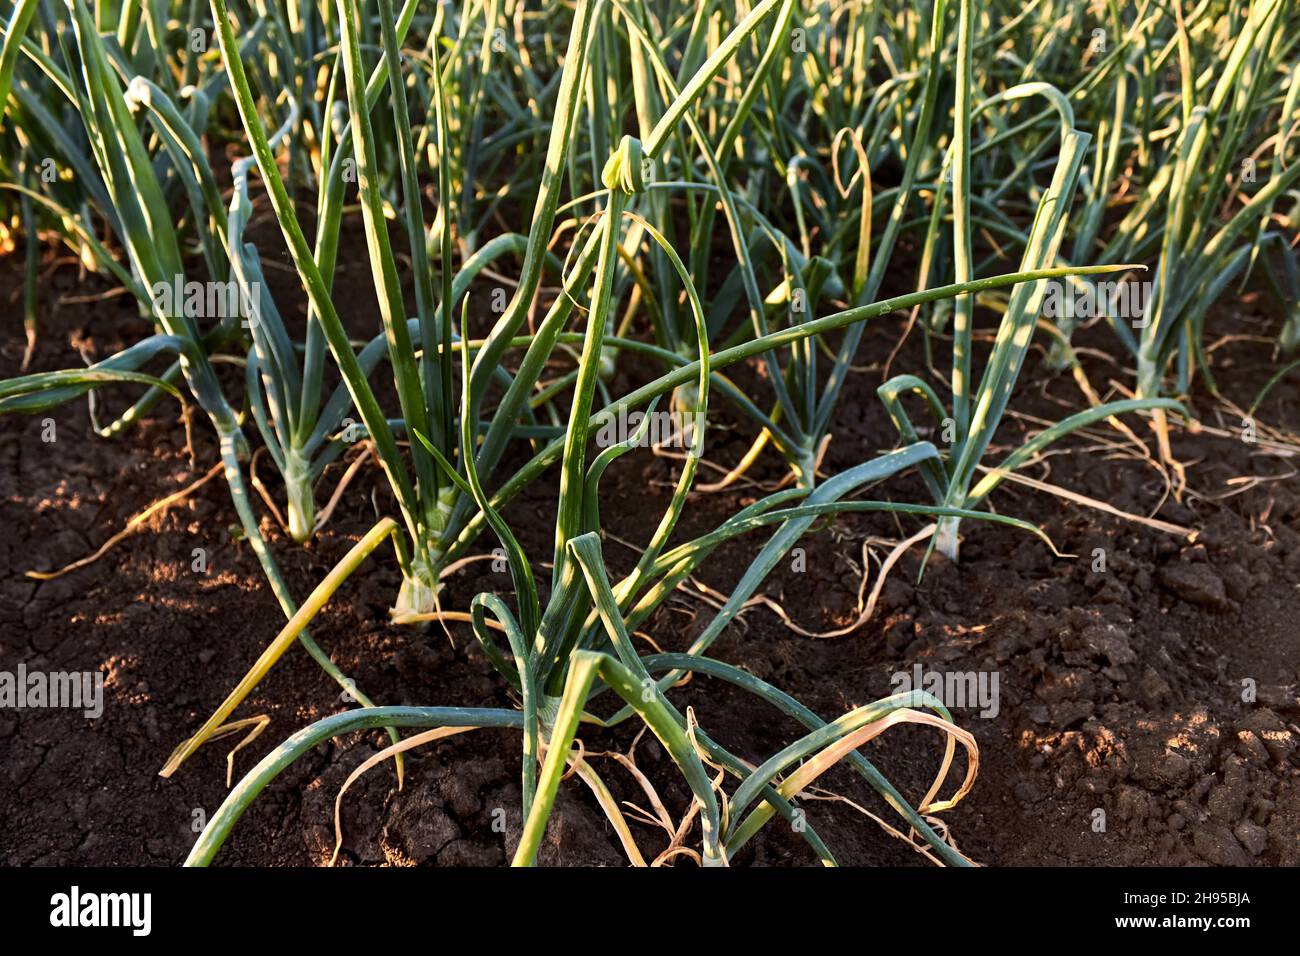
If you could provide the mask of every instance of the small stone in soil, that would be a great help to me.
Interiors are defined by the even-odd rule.
[[[1251,860],[1226,826],[1210,826],[1196,830],[1193,834],[1193,842],[1196,853],[1209,862],[1223,866],[1247,866]]]
[[[1241,821],[1234,828],[1233,833],[1245,848],[1254,856],[1260,856],[1267,847],[1267,830],[1248,821]]]
[[[1166,590],[1188,603],[1223,610],[1230,607],[1223,580],[1206,564],[1173,564],[1161,568],[1157,574],[1157,580]]]

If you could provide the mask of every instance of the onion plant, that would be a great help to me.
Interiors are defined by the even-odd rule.
[[[854,111],[823,103],[827,67],[819,51],[838,48],[821,10],[804,12],[793,2],[777,7],[768,41],[754,45],[751,64],[732,57],[724,93],[702,103],[699,129],[685,122],[670,140],[671,150],[654,161],[647,208],[676,231],[680,226],[664,212],[680,197],[687,213],[682,244],[691,248],[691,274],[700,287],[710,285],[713,229],[720,209],[735,262],[714,298],[709,319],[710,336],[730,344],[815,317],[823,301],[853,307],[874,301],[880,291],[929,140],[942,76],[942,45],[933,45],[928,73],[918,95],[919,115],[911,118],[909,143],[900,149],[908,158],[883,234],[872,241],[873,205],[868,150],[878,157],[879,140],[892,117],[885,109],[869,116],[861,102]],[[768,353],[762,360],[775,398],[771,412],[758,419],[762,434],[756,449],[769,442],[786,458],[800,484],[815,485],[815,463],[862,330],[855,324],[833,350],[830,373],[819,373],[816,353],[830,344],[810,339],[783,356]],[[684,64],[715,49],[721,40],[706,17],[689,8],[674,12],[680,19],[655,35],[656,22],[647,4],[618,5],[625,18],[633,104],[626,111],[639,117],[676,94],[681,79],[666,62],[669,48],[684,47]],[[678,352],[689,345],[684,311],[665,287],[643,295],[661,347]],[[827,123],[831,113],[845,125],[819,128],[826,137],[857,144],[857,154],[844,145],[849,186],[834,189],[824,170],[825,153],[808,144],[808,123]],[[798,226],[793,235],[781,227],[770,198],[775,188],[782,200],[788,183]],[[873,17],[856,17],[849,28],[858,53]],[[946,4],[940,0],[931,11],[937,37],[942,34]],[[817,195],[812,196],[797,182],[805,169],[817,182]],[[800,121],[788,120],[789,104],[807,98]],[[737,304],[746,318],[736,327],[726,325]],[[856,127],[874,123],[867,148]],[[723,18],[741,16],[719,7],[710,11]],[[721,129],[720,137],[703,135],[702,129]],[[653,269],[663,287],[667,269]],[[867,68],[860,60],[853,68],[858,77]]]
[[[959,297],[954,315],[951,376],[952,410],[950,418],[934,389],[916,375],[895,376],[877,390],[903,440],[914,440],[916,432],[900,399],[911,392],[923,397],[941,429],[951,436],[950,454],[944,467],[932,464],[923,469],[924,481],[935,500],[950,506],[976,508],[1008,474],[1050,443],[1079,428],[1127,411],[1181,409],[1176,402],[1154,399],[1102,403],[1043,430],[976,483],[977,470],[999,424],[1028,351],[1048,283],[1018,285],[1006,301],[998,332],[978,387],[972,388],[973,296]],[[1045,96],[1059,112],[1060,150],[1053,176],[1042,196],[1026,239],[1020,268],[1028,272],[1056,261],[1090,137],[1075,128],[1068,100],[1052,86],[1039,83],[1014,87],[981,103],[982,111],[997,102],[1035,95]],[[953,139],[946,163],[951,169],[954,266],[957,280],[969,279],[973,272],[972,211],[970,182],[974,105],[972,4],[961,0],[957,44]],[[938,523],[933,546],[951,559],[958,557],[958,518],[943,518]]]
[[[487,524],[505,545],[519,610],[517,616],[494,594],[481,595],[473,601],[474,629],[486,655],[520,694],[536,695],[541,730],[559,720],[566,687],[576,679],[580,688],[570,698],[584,698],[590,689],[588,670],[600,662],[587,659],[607,640],[619,645],[722,543],[748,531],[841,512],[887,512],[993,520],[1042,536],[1032,525],[1010,517],[946,507],[878,501],[827,501],[798,487],[774,493],[734,515],[709,534],[673,548],[665,547],[689,492],[703,438],[708,386],[718,369],[805,337],[964,292],[979,292],[1074,274],[1074,270],[1051,269],[999,276],[898,297],[817,320],[809,328],[778,332],[687,363],[619,399],[620,408],[637,407],[694,380],[699,398],[695,451],[677,484],[672,501],[635,570],[613,587],[599,572],[599,478],[614,459],[639,445],[647,426],[594,458],[582,481],[568,486],[557,503],[557,540],[565,541],[565,557],[545,609],[541,608],[530,565],[498,510],[508,495],[486,496],[470,457],[461,475],[424,435],[416,434],[449,479],[480,508],[475,520]],[[358,715],[337,714],[293,736],[245,777],[211,821],[189,859],[208,863],[249,801],[295,758],[327,737],[364,727],[461,726],[531,727],[527,702],[524,713],[454,708],[377,708]],[[298,632],[372,552],[389,539],[402,548],[401,525],[387,517],[372,528],[311,595],[228,698],[196,734],[179,746],[163,772],[168,775],[224,725],[245,697],[292,644]],[[697,641],[688,654],[646,657],[646,667],[669,672],[654,685],[658,694],[684,671],[707,673],[761,692],[779,708],[813,728],[821,723],[787,696],[731,666],[701,657],[708,644]],[[919,463],[940,459],[929,442],[917,442],[845,473],[844,481],[826,484],[839,492],[876,483]],[[853,757],[864,776],[951,862],[961,862],[906,806],[883,778]],[[511,656],[492,646],[484,607],[489,609],[510,639]],[[583,339],[589,345],[609,308],[608,298],[596,298]],[[530,692],[518,680],[520,659],[527,654],[541,670]],[[575,406],[595,429],[615,417],[614,407],[591,413]],[[597,615],[608,587],[625,624],[621,637],[609,607]],[[543,460],[552,461],[573,444],[567,435],[548,444]],[[918,699],[902,696],[863,711],[879,715]],[[462,409],[472,406],[472,374],[462,374]],[[529,781],[538,749],[526,749],[523,773]],[[462,339],[463,368],[468,369],[471,342]],[[632,703],[615,721],[643,711]],[[589,660],[575,679],[570,672],[580,660]],[[569,515],[578,517],[571,531],[564,521]],[[461,442],[470,436],[462,417]],[[620,674],[614,662],[605,672]],[[641,692],[651,691],[642,678]]]
[[[1270,208],[1300,176],[1300,165],[1286,163],[1285,139],[1296,118],[1296,89],[1293,81],[1282,105],[1282,126],[1276,130],[1278,146],[1269,157],[1242,157],[1243,148],[1273,110],[1277,88],[1293,78],[1297,35],[1285,29],[1293,5],[1284,0],[1251,3],[1235,20],[1235,36],[1214,82],[1202,85],[1194,80],[1187,26],[1178,24],[1178,44],[1183,94],[1180,113],[1170,121],[1178,127],[1170,161],[1161,168],[1140,208],[1149,216],[1161,215],[1160,254],[1150,311],[1144,317],[1137,351],[1138,395],[1159,394],[1163,375],[1173,355],[1179,353],[1179,389],[1186,392],[1190,364],[1200,353],[1201,328],[1207,307],[1247,270],[1262,244],[1286,240],[1269,230]],[[1238,185],[1245,198],[1224,223],[1218,222],[1217,212],[1229,203],[1230,185]],[[1241,182],[1242,170],[1267,162],[1271,170],[1261,185]]]
[[[652,183],[652,194],[695,193],[703,198],[698,211],[688,202],[692,273],[698,283],[707,281],[712,210],[719,205],[727,219],[736,265],[714,301],[709,330],[716,336],[737,293],[747,300],[751,326],[734,331],[728,342],[763,333],[773,319],[797,323],[815,315],[823,301],[871,302],[896,259],[894,252],[926,175],[938,179],[925,243],[920,288],[926,287],[949,181],[953,192],[953,263],[957,282],[974,278],[971,232],[987,220],[972,216],[971,116],[982,115],[993,133],[976,149],[988,153],[1017,140],[997,111],[1028,97],[1046,98],[1057,121],[1048,127],[1062,143],[1060,190],[1040,195],[1037,231],[1009,227],[1023,245],[1022,270],[1055,262],[1065,215],[1090,137],[1075,130],[1069,100],[1048,83],[1022,83],[979,101],[972,95],[973,13],[969,5],[940,2],[928,11],[929,54],[914,41],[915,71],[892,79],[876,97],[827,95],[826,78],[864,83],[869,69],[862,31],[880,24],[874,17],[825,13],[796,18],[790,5],[782,5],[776,20],[806,33],[795,51],[775,34],[745,83],[734,84],[735,111],[726,115],[727,100],[709,105],[724,133],[717,152],[703,136],[677,147],[682,180]],[[861,326],[853,326],[833,349],[825,342],[791,349],[784,363],[768,354],[765,377],[775,390],[775,406],[755,448],[769,441],[789,460],[801,484],[815,485],[815,464],[860,338]],[[952,450],[947,467],[962,472],[951,492],[940,468],[929,468],[938,502],[964,501],[981,452],[997,426],[1003,406],[994,405],[972,428],[971,416],[984,397],[1008,392],[1017,374],[1044,289],[1020,288],[1007,308],[1004,340],[978,393],[969,378],[974,297],[955,299]],[[795,214],[795,237],[782,233],[763,187],[772,181],[757,161],[747,163],[748,186],[733,189],[727,182],[727,170],[738,165],[738,136],[756,102],[765,107],[760,156],[773,157],[782,144],[792,155],[778,162]],[[644,7],[634,6],[628,20],[632,65],[637,108],[676,89],[658,46],[646,40]],[[949,150],[934,149],[942,88],[952,60],[958,73],[955,134]],[[1032,147],[1013,151],[1019,178],[1030,178],[1040,168],[1044,139],[1031,125]],[[877,192],[872,187],[873,164],[880,165],[892,147],[901,157],[898,187]],[[659,304],[654,326],[664,348],[680,349],[669,308]],[[888,384],[882,393],[897,420],[899,391],[920,390],[919,379],[907,375]],[[799,124],[783,121],[792,85],[818,107],[804,110]],[[697,40],[684,18],[680,31],[661,41],[708,48],[709,39]],[[713,182],[694,184],[687,150],[698,151]],[[942,547],[955,555],[955,521],[940,522]],[[885,133],[890,121],[901,117],[909,140]],[[1048,434],[1046,441],[1097,418],[1086,416]],[[834,363],[826,373],[817,369],[818,349],[829,351]],[[775,259],[775,277],[764,282],[762,258]],[[1158,404],[1107,407],[1098,417]],[[882,231],[872,221],[880,207],[889,211]],[[808,139],[809,124],[819,123],[820,137]],[[977,451],[958,466],[967,444]],[[660,290],[655,302],[674,301]]]
[[[184,289],[187,273],[177,232],[159,169],[169,170],[188,201],[211,277],[220,282],[230,267],[225,254],[226,230],[214,178],[197,133],[162,87],[137,74],[124,90],[125,68],[120,43],[102,33],[84,0],[66,0],[71,36],[59,35],[64,68],[26,39],[23,48],[79,113],[92,161],[87,184],[100,183],[130,265],[124,269],[78,216],[32,189],[21,193],[55,211],[94,252],[96,259],[116,273],[156,324],[159,332],[83,370],[36,373],[0,384],[0,412],[41,412],[111,382],[145,384],[148,392],[102,433],[113,434],[144,413],[163,395],[184,399],[175,382],[180,379],[217,434],[225,475],[244,532],[282,609],[290,617],[297,609],[261,532],[249,498],[242,470],[249,453],[239,416],[227,399],[210,357],[217,344],[239,335],[241,320],[257,318],[240,310],[230,311],[205,330],[176,289]],[[304,630],[298,638],[320,667],[368,707],[371,702]],[[132,109],[147,113],[164,151],[162,156],[150,155]],[[174,365],[159,377],[141,370],[163,356],[174,356]],[[195,108],[206,111],[201,92],[189,91]]]
[[[855,750],[857,744],[917,707],[929,707],[960,740],[941,701],[915,691],[878,701],[826,723],[786,694],[738,668],[698,653],[640,656],[628,636],[722,543],[749,530],[842,511],[878,511],[989,518],[1041,534],[1021,521],[948,508],[869,501],[799,504],[801,489],[774,493],[738,513],[707,535],[670,548],[668,542],[689,493],[705,436],[709,384],[715,363],[727,364],[790,339],[778,333],[729,354],[708,354],[703,309],[682,261],[656,230],[649,227],[686,287],[697,324],[699,358],[624,399],[639,403],[693,379],[697,404],[693,445],[663,517],[632,572],[612,584],[602,555],[598,481],[611,462],[638,446],[648,425],[586,464],[574,435],[580,422],[598,423],[588,401],[574,404],[562,448],[581,480],[560,483],[556,536],[565,552],[545,607],[541,605],[528,557],[486,493],[469,455],[456,467],[418,432],[416,436],[454,484],[476,502],[480,514],[505,546],[518,613],[494,593],[479,594],[471,604],[472,630],[487,659],[520,698],[520,709],[386,708],[325,718],[284,742],[241,781],[212,818],[189,857],[189,864],[208,864],[250,801],[295,758],[327,737],[364,727],[512,727],[522,731],[522,833],[514,854],[515,864],[532,864],[565,767],[571,764],[598,796],[609,792],[597,773],[570,749],[581,720],[607,727],[638,716],[662,742],[685,779],[700,810],[702,855],[704,865],[725,863],[772,815],[795,819],[790,800],[809,781],[843,758],[951,864],[966,862],[931,829],[922,814],[938,808],[932,803],[915,810],[876,768]],[[810,732],[754,769],[687,720],[669,701],[664,690],[684,673],[700,673],[734,683],[803,723]],[[311,597],[225,704],[177,754],[182,759],[225,722],[246,692],[290,644],[306,616],[323,605],[363,557],[400,530],[396,522],[384,518]],[[933,444],[919,442],[863,465],[854,478],[860,484],[878,481],[918,463],[939,460]],[[599,273],[584,340],[584,355],[595,357],[611,301]],[[624,178],[637,148],[627,140],[606,168],[612,196],[641,189],[635,178]],[[957,290],[944,288],[835,317],[842,324]],[[740,783],[723,815],[717,790],[703,766],[720,766]],[[608,690],[624,705],[609,718],[588,711],[590,702]],[[462,340],[462,408],[472,407],[469,341]],[[832,865],[835,859],[812,827],[799,828],[819,860]],[[616,807],[602,801],[631,856],[640,856]],[[1035,275],[985,279],[981,288],[1001,287]],[[778,778],[806,759],[812,766],[782,782]],[[470,442],[472,422],[461,418],[462,448]],[[607,214],[601,219],[601,230],[613,230],[617,221]],[[508,651],[497,646],[493,629],[506,635]],[[949,804],[965,794],[969,778]]]
[[[767,149],[785,137],[796,152],[788,167],[799,242],[787,238],[751,202],[737,201],[725,181],[722,163],[704,140],[698,146],[717,185],[706,193],[711,210],[715,193],[729,220],[738,275],[749,300],[754,334],[763,334],[772,315],[786,308],[792,322],[807,321],[822,298],[849,294],[858,302],[872,301],[885,277],[910,204],[916,201],[919,171],[926,170],[946,185],[935,189],[920,286],[924,289],[949,182],[952,190],[954,278],[960,283],[974,278],[971,152],[971,123],[978,114],[992,126],[990,141],[975,148],[988,152],[1000,144],[1014,141],[997,110],[1029,96],[1047,99],[1061,149],[1054,180],[1041,196],[1030,229],[1019,236],[1024,248],[1020,268],[1026,271],[1054,264],[1090,136],[1075,129],[1070,100],[1048,83],[1022,83],[977,103],[973,92],[974,12],[968,3],[956,3],[956,17],[942,0],[929,11],[929,61],[921,64],[912,134],[882,236],[873,240],[873,218],[872,157],[880,155],[881,136],[859,134],[863,116],[892,117],[887,100],[857,100],[857,125],[823,130],[821,144],[830,139],[836,182],[813,176],[805,187],[795,169],[820,170],[800,136],[773,122]],[[1025,355],[1046,284],[1019,286],[1006,304],[997,344],[978,390],[971,381],[974,296],[955,298],[951,419],[931,387],[915,375],[895,377],[880,392],[906,441],[917,438],[899,401],[903,393],[924,394],[951,440],[947,464],[926,466],[927,483],[938,504],[976,507],[1002,479],[997,472],[970,492],[983,452],[995,431]],[[777,408],[762,432],[791,462],[802,484],[815,484],[814,464],[860,338],[861,326],[854,326],[842,336],[832,367],[820,385],[815,347],[792,348],[783,367],[769,354],[766,377],[776,389]],[[848,41],[836,38],[832,19],[804,44],[803,50],[830,50],[843,60],[840,70],[862,78],[860,18],[848,23]],[[1010,468],[1029,459],[1038,448],[1077,428],[1120,412],[1170,407],[1157,401],[1101,406],[1050,429],[1004,464]],[[947,55],[955,62],[954,132],[949,150],[937,153],[931,147]],[[809,522],[798,522],[775,536],[732,599],[738,607]],[[742,222],[755,222],[762,243],[777,252],[779,288],[763,295],[756,262]],[[754,83],[736,87],[744,92],[724,136],[723,152],[730,158],[732,140],[767,70],[780,55],[761,59]],[[702,275],[710,215],[692,221],[693,275]],[[629,17],[662,89],[673,91],[673,82],[656,49]],[[957,556],[956,519],[940,520],[937,542],[946,554]],[[1038,171],[1041,145],[1026,151],[1018,163],[1021,177]],[[802,59],[813,78],[831,71],[823,57],[809,52]],[[823,247],[815,254],[809,220],[820,220]],[[722,313],[728,306],[725,287],[713,306]],[[846,201],[859,203],[856,214],[836,208]],[[770,55],[787,49],[774,40],[766,49]],[[839,177],[855,169],[847,187]],[[844,109],[828,104],[821,114]],[[768,117],[780,116],[773,102]],[[790,65],[801,59],[787,54]]]
[[[1288,0],[1227,4],[1206,0],[1187,10],[1154,2],[1126,5],[1110,2],[1095,20],[1079,5],[1048,5],[1026,20],[1017,4],[998,13],[1014,30],[1001,31],[1015,52],[985,57],[981,68],[988,74],[1013,70],[1012,80],[1044,75],[1067,77],[1066,98],[1082,124],[1097,130],[1084,184],[1084,208],[1068,237],[1070,258],[1108,264],[1126,262],[1151,264],[1149,288],[1129,310],[1116,309],[1090,282],[1079,280],[1079,294],[1092,298],[1092,313],[1108,320],[1134,359],[1137,396],[1166,395],[1165,374],[1174,366],[1174,394],[1186,394],[1193,368],[1204,365],[1201,347],[1206,311],[1227,292],[1242,285],[1262,263],[1283,307],[1292,314],[1297,301],[1286,277],[1294,269],[1295,131],[1300,118],[1295,81],[1296,5]],[[981,172],[987,181],[1001,183],[983,196],[994,199],[1027,180],[1024,172],[1046,145],[1048,130],[1038,115],[1018,124],[1033,135],[1030,148],[1013,153],[1013,168],[990,149]],[[1015,230],[987,206],[985,225],[1014,240]],[[1078,319],[1068,310],[1054,319],[1067,341]],[[1283,347],[1294,345],[1293,322],[1284,325]],[[1054,356],[1064,363],[1069,347],[1057,347]],[[986,89],[1000,81],[986,75],[979,78]],[[1118,188],[1129,194],[1116,203]]]
[[[1029,522],[983,510],[990,492],[1052,441],[1118,414],[1184,412],[1163,381],[1175,362],[1186,393],[1209,306],[1264,261],[1278,294],[1295,302],[1296,131],[1300,122],[1294,0],[1200,1],[1192,11],[1151,0],[1090,10],[1065,0],[906,3],[587,0],[535,10],[521,0],[415,1],[94,3],[17,0],[0,11],[5,198],[29,238],[23,311],[32,348],[40,230],[48,230],[133,295],[157,332],[86,369],[37,373],[0,383],[0,412],[37,412],[117,383],[145,390],[103,433],[116,435],[166,397],[197,404],[214,428],[238,517],[287,619],[236,687],[161,768],[165,777],[230,724],[250,692],[296,642],[363,706],[316,722],[287,739],[243,777],[201,834],[188,862],[210,863],[245,807],[293,760],[326,738],[363,728],[387,728],[390,758],[457,728],[506,727],[520,731],[521,829],[512,859],[532,865],[566,769],[592,789],[633,863],[644,858],[606,784],[574,744],[577,733],[640,720],[662,743],[690,789],[703,864],[724,865],[774,816],[794,821],[801,791],[844,761],[948,864],[966,864],[926,818],[963,798],[977,766],[974,744],[939,701],[919,691],[875,701],[828,722],[779,689],[707,653],[775,566],[820,518],[879,512],[933,519],[933,547],[956,559],[961,520],[994,521],[1045,537]],[[390,617],[402,624],[463,619],[517,707],[374,706],[310,638],[309,623],[355,571],[389,543],[402,576]],[[1082,289],[1151,264],[1154,296],[1136,329],[1110,319],[1135,360],[1136,398],[1096,405],[1049,426],[988,469],[983,462],[1014,392],[1049,290]],[[317,483],[351,439],[369,440],[394,504],[299,606],[285,587],[245,490],[248,418],[283,480],[289,537],[308,543],[317,527]],[[924,315],[928,357],[939,332],[952,336],[950,369],[894,375],[877,389],[902,445],[828,477],[817,468],[867,322],[906,311]],[[690,418],[689,446],[667,502],[630,572],[616,575],[605,559],[599,481],[615,460],[638,449],[661,402]],[[732,479],[771,445],[794,477],[689,541],[679,533],[718,400],[731,404],[758,432]],[[722,544],[755,531],[768,538],[685,653],[640,654],[630,639]],[[804,736],[754,765],[671,700],[689,674],[732,683],[803,725]],[[908,799],[858,749],[899,721],[926,723],[946,734],[940,778],[922,800]],[[510,594],[479,593],[462,613],[442,608],[442,579],[485,533],[506,551]],[[300,338],[266,285],[266,251],[249,228],[263,190],[308,306]],[[528,555],[504,515],[511,499],[553,467],[558,473],[553,542],[545,555]],[[351,211],[365,234],[361,266],[374,292],[380,328],[360,331],[336,290]],[[165,303],[158,293],[197,275],[239,289],[240,308],[212,322]],[[236,115],[243,139],[227,195],[211,165],[213,140]],[[932,499],[928,504],[876,500],[873,487],[915,468]],[[958,742],[969,749],[966,778],[947,801],[935,799]],[[982,370],[975,365],[976,321],[989,310],[1001,316]],[[614,368],[626,359],[654,377],[616,396]],[[644,408],[643,425],[596,452],[596,436]],[[232,401],[215,368],[226,359],[243,364],[241,401]],[[726,372],[751,362],[769,393],[748,395]],[[925,441],[908,408],[919,397],[945,441]],[[486,278],[512,287],[509,299],[479,310]],[[901,278],[911,292],[884,297],[910,246],[918,263]],[[796,828],[824,864],[835,856],[811,826]],[[1068,355],[1072,316],[1059,318],[1057,358]],[[1079,49],[1094,21],[1110,42]],[[1300,340],[1297,307],[1281,344]],[[546,562],[552,581],[539,588],[533,568]],[[55,177],[37,174],[43,157],[55,158]],[[1242,156],[1261,175],[1238,181]]]
[[[789,801],[803,782],[844,758],[950,863],[963,861],[855,748],[906,710],[929,706],[955,734],[941,703],[924,695],[902,695],[867,705],[827,725],[786,695],[733,666],[702,656],[715,632],[683,655],[640,656],[628,637],[722,542],[749,531],[777,525],[787,548],[816,517],[840,512],[877,511],[994,520],[1040,534],[1025,522],[951,506],[846,499],[848,495],[914,466],[937,465],[942,457],[932,444],[918,441],[853,469],[814,491],[806,484],[768,495],[700,538],[669,547],[702,454],[711,389],[734,395],[720,369],[889,313],[946,298],[1097,270],[1043,267],[950,285],[862,305],[755,336],[721,350],[710,349],[708,319],[689,269],[656,224],[635,208],[652,186],[646,178],[682,123],[703,140],[693,108],[739,46],[780,6],[776,0],[757,4],[696,68],[653,122],[621,140],[601,170],[600,214],[589,236],[577,244],[560,299],[531,334],[522,335],[512,307],[481,341],[468,336],[468,303],[462,299],[460,336],[444,324],[436,337],[422,333],[424,368],[400,335],[410,332],[393,302],[386,317],[391,362],[414,366],[413,384],[426,385],[433,373],[444,390],[453,381],[452,352],[460,354],[460,401],[451,436],[451,403],[403,401],[403,426],[441,478],[434,486],[417,473],[414,483],[392,449],[391,427],[374,400],[286,198],[239,63],[225,57],[232,88],[286,237],[336,361],[380,453],[403,518],[383,518],[327,577],[203,727],[175,751],[163,772],[168,774],[220,729],[311,618],[368,555],[390,540],[411,582],[418,561],[430,562],[488,528],[506,548],[515,608],[493,593],[480,594],[471,604],[470,621],[484,654],[520,698],[520,709],[388,708],[327,718],[288,740],[239,783],[200,837],[189,862],[208,863],[249,801],[298,754],[327,736],[364,726],[513,727],[522,730],[522,834],[514,861],[532,863],[566,763],[583,763],[569,749],[581,720],[610,725],[637,716],[662,740],[699,803],[703,863],[722,864],[772,815],[793,816]],[[689,395],[696,428],[670,501],[633,571],[614,583],[602,557],[599,480],[611,461],[637,447],[646,427],[588,460],[589,437],[618,414],[675,393]],[[807,725],[810,734],[774,756],[755,771],[687,721],[665,693],[686,672],[708,673],[751,691]],[[608,335],[626,219],[659,250],[683,290],[694,323],[693,356]],[[566,427],[490,496],[484,481],[519,413],[511,397],[529,392],[539,364],[557,344],[580,345]],[[521,486],[552,464],[560,465],[551,589],[543,607],[530,562],[500,511]],[[392,258],[374,198],[366,196],[370,156],[354,0],[338,1],[369,251],[380,296],[401,297],[388,278]],[[575,11],[559,101],[566,109],[556,123],[547,168],[562,169],[568,126],[576,120],[580,76],[603,5],[581,0]],[[609,344],[657,358],[671,370],[601,408],[595,405],[603,351]],[[479,419],[489,375],[509,348],[524,348],[524,356],[486,429]],[[541,269],[539,254],[558,199],[545,179],[532,225],[524,274]],[[440,518],[461,507],[472,510],[453,545],[429,534],[456,526],[431,520],[427,488],[437,487]],[[732,815],[725,818],[703,760],[740,779]],[[623,706],[607,719],[591,715],[589,701],[610,690]],[[576,299],[590,287],[583,332],[563,331]],[[403,619],[439,617],[439,612],[415,612],[410,586]],[[834,859],[814,832],[807,839],[823,863]],[[608,792],[589,766],[578,770],[598,794]],[[807,757],[810,769],[780,783],[777,778]],[[442,317],[449,319],[456,293],[447,296],[445,275]],[[387,36],[383,55],[395,64],[394,37]],[[222,0],[213,0],[214,20],[226,23]],[[508,651],[496,646],[492,630],[506,634]],[[635,33],[625,8],[616,8]]]

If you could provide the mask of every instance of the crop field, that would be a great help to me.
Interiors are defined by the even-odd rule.
[[[1300,2],[1275,0],[0,0],[0,530],[0,864],[9,867],[588,867],[1296,867],[1300,851]]]

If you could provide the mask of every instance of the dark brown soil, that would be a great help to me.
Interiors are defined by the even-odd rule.
[[[845,638],[817,640],[795,635],[767,607],[751,607],[710,652],[780,686],[828,718],[892,692],[891,675],[911,668],[998,676],[999,712],[982,718],[974,706],[954,713],[980,744],[980,773],[971,796],[944,817],[959,848],[980,864],[1300,864],[1297,670],[1300,644],[1300,498],[1290,460],[1235,438],[1175,430],[1175,455],[1190,465],[1183,503],[1166,500],[1160,475],[1105,427],[1069,441],[1031,476],[1200,532],[1195,542],[1009,483],[993,497],[997,510],[1039,522],[1066,558],[1014,528],[967,524],[960,564],[933,563],[918,586],[919,547],[896,567],[874,618]],[[192,461],[172,405],[114,442],[94,436],[84,401],[53,411],[58,440],[44,443],[40,419],[9,417],[0,424],[0,668],[107,672],[103,717],[58,710],[0,710],[0,860],[7,864],[176,865],[195,839],[195,821],[215,810],[225,794],[225,746],[209,745],[168,781],[156,775],[172,748],[209,715],[283,623],[218,478],[125,540],[96,564],[42,584],[23,572],[61,566],[94,550],[148,504],[196,479],[217,459],[210,433],[196,414]],[[412,753],[401,793],[389,768],[376,768],[347,794],[343,816],[347,864],[501,865],[518,832],[520,741],[513,731],[476,731]],[[314,636],[377,702],[510,707],[511,700],[462,625],[421,634],[386,623],[398,578],[386,554],[354,575],[313,625]],[[218,857],[226,865],[316,865],[333,849],[333,798],[350,770],[379,747],[382,735],[367,732],[316,749],[260,795]],[[921,522],[878,515],[837,519],[804,538],[806,571],[784,562],[762,589],[806,629],[829,630],[855,619],[863,537],[904,538]],[[57,297],[100,289],[64,267],[46,285],[36,370],[79,364],[74,342],[100,357],[150,331],[125,297],[55,308]],[[897,443],[873,390],[903,325],[892,317],[869,328],[836,419],[826,472],[856,464]],[[306,654],[294,648],[240,710],[272,717],[266,733],[236,758],[237,774],[303,724],[349,706]],[[747,759],[759,761],[798,735],[796,725],[727,685],[700,677],[672,694],[715,738]],[[603,482],[607,558],[615,571],[630,567],[630,553],[614,539],[642,541],[666,502],[675,463],[643,452],[621,459]],[[301,598],[391,503],[375,473],[362,473],[322,536],[305,550],[263,522],[294,593]],[[1267,340],[1276,332],[1267,299],[1215,315],[1215,329],[1238,336],[1211,352],[1220,387],[1244,408],[1275,366]],[[575,778],[564,783],[541,861],[552,864],[619,864],[626,859],[590,793]],[[809,819],[843,864],[917,865],[923,858],[844,801],[804,800]],[[941,738],[933,729],[902,726],[867,745],[866,754],[912,801],[921,798],[938,764]],[[1058,419],[1083,403],[1071,376],[1054,374],[1032,355],[998,445],[1013,446],[1042,419]],[[555,485],[542,482],[511,506],[506,515],[533,557],[549,554]],[[711,618],[707,604],[683,593],[642,630],[664,649],[684,648]],[[739,855],[740,865],[808,865],[815,861],[799,836],[773,823]],[[706,531],[759,492],[745,483],[721,493],[692,495],[681,533]],[[651,742],[641,740],[635,758],[677,818],[687,803],[673,767]],[[701,581],[724,592],[738,579],[761,538],[724,547],[702,568]],[[479,590],[508,591],[509,580],[475,563],[450,582],[444,603],[462,609]],[[708,458],[729,467],[749,445],[750,429],[721,409]],[[821,783],[893,824],[898,819],[862,781],[838,769]],[[1300,431],[1296,385],[1283,383],[1259,411],[1262,422]],[[592,758],[618,797],[647,805],[629,773],[609,759]],[[629,749],[634,729],[582,735],[588,752]],[[1084,364],[1098,389],[1126,372],[1090,351]],[[875,490],[875,497],[925,500],[912,476]],[[661,828],[632,823],[647,858],[667,845]],[[919,334],[911,337],[894,370],[924,368]],[[0,375],[16,375],[20,341],[14,333],[0,358]],[[0,297],[17,287],[20,264],[0,262]],[[1117,352],[1107,330],[1092,329],[1082,344]],[[1201,391],[1196,412],[1215,425],[1220,405]],[[350,313],[363,331],[374,309],[361,298]],[[770,483],[781,475],[771,461],[750,477]],[[194,548],[205,549],[207,572],[193,571]],[[966,767],[960,756],[945,794]]]

